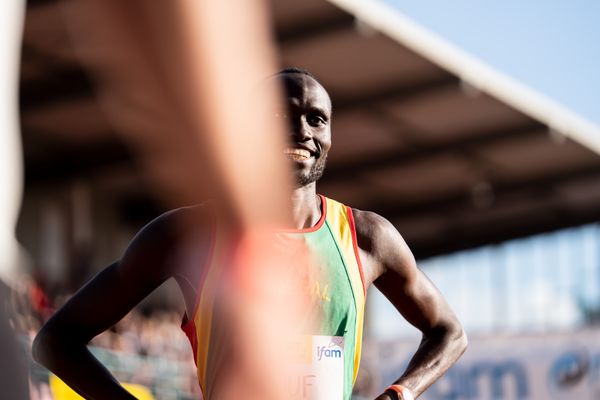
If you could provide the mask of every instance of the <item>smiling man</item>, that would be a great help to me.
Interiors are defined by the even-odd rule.
[[[295,267],[304,292],[310,300],[310,315],[305,316],[310,330],[292,348],[305,367],[297,382],[290,382],[289,399],[350,399],[359,366],[366,290],[372,283],[386,296],[404,318],[422,332],[423,338],[407,368],[377,399],[382,400],[416,398],[447,370],[466,349],[466,338],[460,323],[435,287],[417,267],[409,249],[399,233],[386,219],[372,212],[357,210],[317,194],[316,183],[323,173],[331,143],[332,104],[326,89],[307,71],[289,67],[269,80],[283,86],[287,101],[273,114],[287,122],[290,129],[289,144],[283,151],[293,166],[296,182],[292,195],[293,226],[280,228],[275,235],[278,242],[296,249],[293,244],[300,242],[307,249],[312,261]],[[219,279],[214,278],[227,262],[227,249],[235,249],[235,234],[225,234],[209,205],[182,208],[166,213],[145,227],[134,239],[122,258],[99,274],[70,299],[41,330],[34,343],[34,357],[80,393],[89,398],[132,399],[129,395],[87,349],[87,344],[93,337],[114,324],[149,293],[171,277],[177,280],[185,301],[187,318],[183,328],[192,343],[201,388],[205,399],[225,399],[223,386],[236,384],[226,376],[236,364],[226,343],[236,335],[241,337],[246,333],[225,328],[219,313],[223,308],[208,293],[215,293],[215,284],[228,280],[231,274],[221,273]],[[182,230],[175,228],[193,215],[194,220],[206,223]],[[249,388],[236,387],[233,392],[244,398]]]

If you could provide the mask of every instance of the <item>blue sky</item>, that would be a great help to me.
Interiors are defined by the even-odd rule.
[[[380,0],[395,7],[405,15],[507,75],[512,77],[577,113],[595,124],[600,126],[600,1],[596,0],[452,0]]]

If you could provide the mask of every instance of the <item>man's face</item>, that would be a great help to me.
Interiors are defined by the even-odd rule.
[[[322,175],[324,170],[328,152],[331,146],[331,101],[327,92],[316,80],[304,74],[296,73],[285,73],[277,76],[282,82],[284,87],[285,103],[281,109],[276,111],[276,115],[284,120],[290,130],[288,146],[284,149],[284,153],[293,164],[297,185],[301,187],[317,181]]]

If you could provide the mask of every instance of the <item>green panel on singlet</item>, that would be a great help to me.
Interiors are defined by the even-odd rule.
[[[283,246],[289,246],[290,253],[298,249],[293,242],[300,239],[306,243],[313,261],[298,269],[298,278],[302,280],[302,286],[309,292],[309,296],[313,309],[302,317],[308,319],[298,321],[298,327],[306,327],[304,334],[314,336],[336,336],[344,338],[343,389],[343,400],[349,400],[359,367],[364,315],[365,290],[351,209],[338,202],[321,196],[322,204],[322,217],[312,229],[277,231]],[[222,326],[222,314],[215,299],[216,288],[222,276],[220,266],[224,264],[220,255],[226,254],[231,244],[215,235],[211,259],[206,275],[199,284],[196,309],[194,315],[183,328],[191,342],[196,362],[199,382],[205,399],[217,399],[218,374],[225,359],[228,336],[222,332],[228,330]]]
[[[328,220],[317,231],[298,233],[292,233],[288,235],[303,235],[318,268],[310,285],[313,302],[316,312],[312,315],[319,315],[319,320],[313,325],[319,330],[312,333],[317,335],[336,336],[344,336],[344,399],[350,399],[352,391],[354,368],[354,359],[356,332],[356,319],[357,315],[354,295],[342,253],[332,233]]]

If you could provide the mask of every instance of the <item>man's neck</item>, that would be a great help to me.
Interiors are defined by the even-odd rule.
[[[314,182],[307,185],[293,189],[292,194],[292,211],[293,227],[296,229],[306,229],[315,226],[321,217],[322,212],[321,207],[321,201],[319,197],[316,193],[316,184]]]

